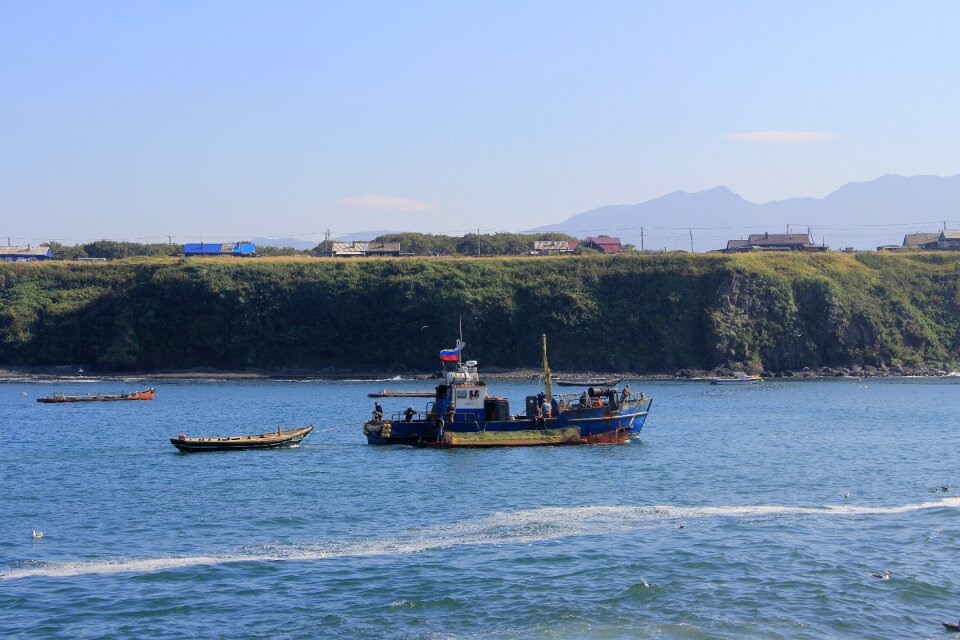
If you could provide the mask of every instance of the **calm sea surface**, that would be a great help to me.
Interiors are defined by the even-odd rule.
[[[107,381],[0,384],[0,637],[11,638],[890,638],[944,637],[938,621],[960,618],[960,424],[960,379],[891,379],[880,381],[774,381],[751,387],[718,387],[696,382],[631,383],[656,398],[641,437],[627,445],[448,451],[366,446],[360,426],[373,407],[366,393],[381,388],[427,388],[418,382],[312,382]],[[227,435],[270,431],[279,425],[318,427],[301,447],[287,450],[181,454],[167,442],[175,435]],[[159,389],[155,401],[42,406],[34,399],[58,390],[73,392],[134,390],[150,385]],[[536,384],[492,381],[492,392],[510,397],[516,412]],[[421,398],[383,400],[387,413],[426,403]]]

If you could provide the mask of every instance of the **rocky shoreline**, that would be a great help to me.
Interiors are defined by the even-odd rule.
[[[440,374],[414,371],[354,371],[326,370],[314,371],[292,370],[262,370],[228,371],[205,368],[171,371],[107,371],[91,370],[75,366],[52,366],[48,367],[12,367],[0,368],[0,382],[31,380],[136,379],[177,380],[313,380],[383,382],[411,380],[432,380],[438,378]],[[935,365],[881,366],[824,367],[782,371],[757,370],[748,367],[726,366],[707,370],[684,368],[671,373],[552,371],[554,378],[608,378],[632,380],[692,380],[717,377],[731,377],[738,372],[761,374],[762,378],[813,379],[903,377],[943,377],[956,376],[960,373],[947,365]],[[484,378],[502,380],[538,380],[542,375],[539,369],[523,369],[503,370],[493,369],[482,372]]]

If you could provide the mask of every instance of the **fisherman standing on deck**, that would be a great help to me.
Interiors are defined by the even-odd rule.
[[[447,419],[449,423],[453,424],[455,420],[455,406],[451,403],[448,408],[447,414],[448,418]]]
[[[416,413],[416,410],[412,407],[408,407],[406,411],[405,412],[405,421],[410,422],[411,422],[413,418]]]
[[[383,410],[379,402],[375,402],[375,405],[373,415],[374,422],[381,422],[383,418]]]
[[[551,416],[552,408],[549,400],[546,398],[541,406],[541,410],[543,415],[544,420],[549,419]]]
[[[622,391],[620,399],[621,404],[622,404],[631,398],[632,394],[629,385],[625,385]]]

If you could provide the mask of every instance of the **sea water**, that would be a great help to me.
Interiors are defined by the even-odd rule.
[[[366,394],[383,388],[430,389],[426,382],[166,381],[7,382],[0,387],[0,637],[9,638],[869,638],[941,637],[940,621],[960,618],[960,479],[956,459],[960,446],[960,381],[956,379],[773,381],[751,386],[711,386],[703,382],[630,382],[655,399],[640,438],[623,445],[449,451],[366,445],[361,426],[373,408]],[[175,435],[214,436],[267,432],[282,424],[286,429],[313,423],[317,429],[296,449],[184,454],[168,443]],[[154,401],[45,405],[34,400],[51,392],[130,391],[157,386]],[[509,397],[516,412],[537,383],[491,381],[491,393]],[[381,399],[388,414],[429,402],[418,398]]]

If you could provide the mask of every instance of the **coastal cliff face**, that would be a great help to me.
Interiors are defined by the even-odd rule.
[[[453,345],[461,318],[468,357],[488,368],[536,367],[540,361],[540,333],[548,333],[551,365],[558,369],[607,370],[659,373],[728,366],[775,371],[818,367],[950,365],[960,360],[960,255],[939,253],[775,255],[724,256],[675,254],[466,260],[418,259],[343,261],[312,259],[221,260],[146,259],[99,264],[49,263],[0,265],[0,365],[26,366],[76,364],[107,370],[189,369],[436,370],[438,350]]]

